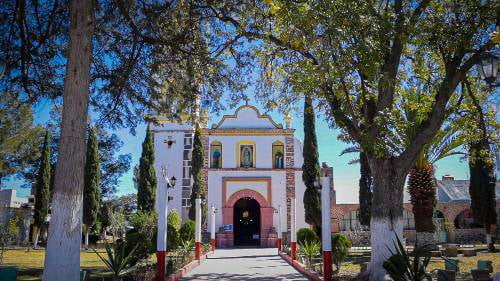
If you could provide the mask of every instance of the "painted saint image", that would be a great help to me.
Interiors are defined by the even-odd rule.
[[[240,166],[246,168],[250,168],[254,166],[253,163],[253,146],[251,145],[242,145],[240,148]]]

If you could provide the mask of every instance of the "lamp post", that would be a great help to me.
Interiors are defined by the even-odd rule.
[[[281,216],[281,204],[280,206],[279,204],[278,209],[274,209],[274,214],[275,212],[278,216],[278,231],[277,229],[278,237],[277,242],[278,254],[281,253],[282,249],[282,233]]]
[[[296,198],[291,198],[291,225],[290,223],[291,229],[291,252],[292,264],[297,257],[297,250],[296,231]]]
[[[497,80],[499,63],[500,59],[498,55],[491,52],[485,52],[480,56],[480,61],[477,65],[477,69],[482,79],[484,79],[488,85],[492,88],[500,86],[500,84]]]
[[[215,208],[212,204],[211,211],[211,237],[210,244],[212,253],[215,249],[215,215],[217,212],[217,208]]]
[[[167,223],[168,201],[172,199],[168,195],[167,189],[175,187],[176,179],[173,175],[169,180],[166,167],[162,165],[162,169],[161,173],[162,177],[165,181],[164,185],[160,184],[158,190],[156,202],[158,217],[157,252],[157,281],[165,281],[165,257],[167,245]]]

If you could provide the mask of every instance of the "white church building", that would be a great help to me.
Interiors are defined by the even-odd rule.
[[[309,226],[304,219],[303,195],[306,188],[302,180],[302,142],[293,135],[295,131],[291,126],[291,116],[284,117],[285,126],[276,122],[268,115],[260,114],[256,107],[245,105],[236,109],[233,115],[226,115],[209,128],[202,128],[202,139],[205,151],[204,175],[207,193],[207,207],[216,207],[215,222],[217,233],[217,247],[230,247],[236,245],[259,245],[263,247],[274,247],[277,239],[278,219],[277,209],[281,208],[282,232],[290,231],[290,220],[291,198],[296,197],[297,206],[296,217],[297,229]],[[188,217],[189,203],[192,183],[191,168],[191,158],[194,130],[190,123],[181,123],[160,117],[155,117],[150,120],[151,129],[154,134],[155,156],[155,167],[159,184],[166,184],[161,177],[162,166],[166,167],[170,176],[174,176],[178,179],[175,187],[167,192],[173,199],[168,204],[169,211],[176,209],[185,221]],[[335,202],[332,169],[323,164],[323,168],[330,178],[332,194],[331,199]],[[211,220],[207,219],[207,229],[211,229]]]

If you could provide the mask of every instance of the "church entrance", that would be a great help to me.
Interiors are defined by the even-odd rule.
[[[245,197],[240,199],[235,203],[233,208],[234,216],[234,245],[239,246],[259,246],[260,244],[261,221],[260,206],[258,202],[254,199],[249,197]]]

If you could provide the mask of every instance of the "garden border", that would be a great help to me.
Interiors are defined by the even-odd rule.
[[[280,251],[279,256],[293,267],[303,275],[307,278],[312,281],[323,281],[323,280],[318,273],[310,271],[311,270],[306,269],[305,265],[304,265],[297,261],[292,261],[291,257]]]
[[[184,277],[191,271],[199,265],[200,265],[203,260],[207,259],[209,255],[214,254],[212,253],[214,252],[210,251],[208,253],[201,255],[200,260],[194,260],[184,266],[168,276],[167,279],[169,281],[177,281]]]

